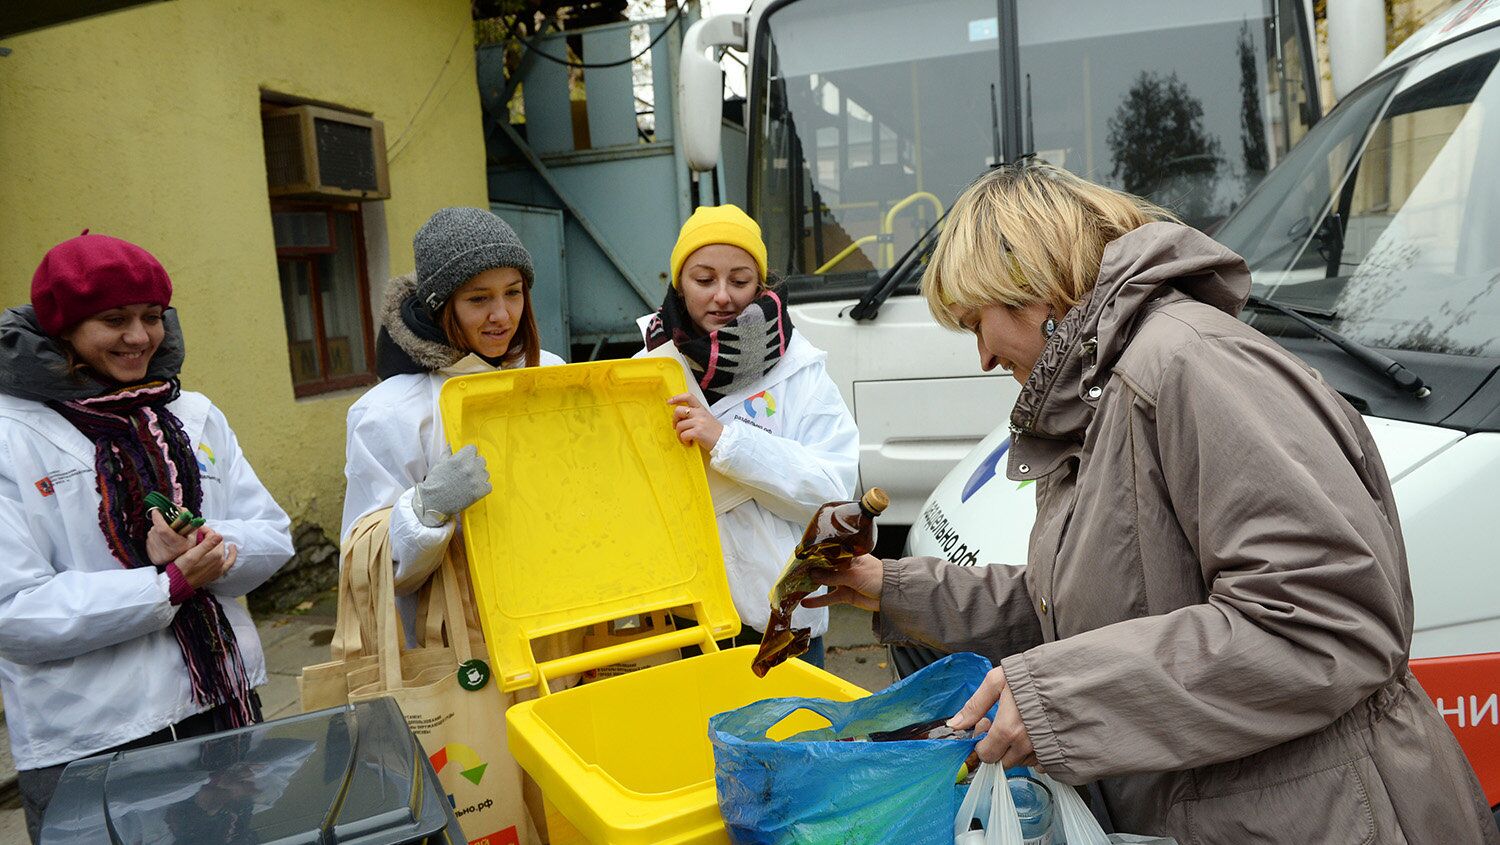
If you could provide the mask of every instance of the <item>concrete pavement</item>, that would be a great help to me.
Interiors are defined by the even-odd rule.
[[[825,640],[827,655],[825,662],[828,671],[871,692],[879,691],[896,680],[886,647],[877,644],[871,628],[871,613],[843,605],[831,608],[830,628]]]

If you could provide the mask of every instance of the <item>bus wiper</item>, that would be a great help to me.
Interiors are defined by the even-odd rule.
[[[872,320],[877,316],[881,305],[898,289],[907,282],[915,271],[936,246],[937,239],[936,235],[947,215],[946,209],[929,228],[920,239],[913,243],[893,266],[883,273],[850,310],[848,315],[858,321]]]
[[[1297,309],[1251,293],[1247,300],[1247,305],[1276,312],[1294,320],[1315,334],[1346,352],[1349,356],[1368,369],[1385,377],[1402,390],[1421,400],[1431,395],[1431,391],[1419,376],[1395,360],[1371,349],[1309,318]]]

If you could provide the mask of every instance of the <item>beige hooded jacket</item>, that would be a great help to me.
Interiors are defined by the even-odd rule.
[[[1121,831],[1172,836],[1183,844],[1500,843],[1493,817],[1450,731],[1407,669],[1413,603],[1396,509],[1385,469],[1363,420],[1315,371],[1236,318],[1250,287],[1243,259],[1192,228],[1155,222],[1117,239],[1106,248],[1095,292],[1061,321],[1013,409],[1009,478],[1035,479],[1038,510],[1026,566],[961,567],[925,557],[887,562],[877,631],[884,640],[979,652],[1001,662],[1042,768],[1066,784],[1099,781],[1107,808]]]

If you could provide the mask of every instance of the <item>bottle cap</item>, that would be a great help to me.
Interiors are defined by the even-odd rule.
[[[872,487],[865,493],[860,502],[861,506],[871,514],[878,515],[884,511],[889,505],[888,495],[880,487]]]

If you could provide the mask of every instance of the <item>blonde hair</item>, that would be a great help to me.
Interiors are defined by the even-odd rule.
[[[1138,197],[1098,185],[1045,162],[1027,159],[989,170],[961,194],[952,207],[922,280],[922,291],[937,322],[950,329],[963,330],[957,313],[996,304],[1018,308],[1044,301],[1061,313],[1081,301],[1096,283],[1105,245],[1122,235],[1153,221],[1178,221],[1169,211]]]

